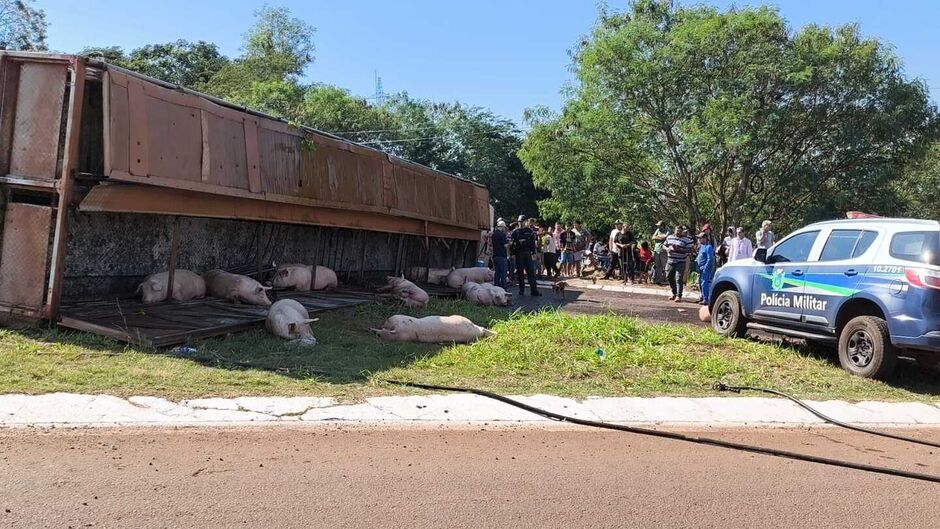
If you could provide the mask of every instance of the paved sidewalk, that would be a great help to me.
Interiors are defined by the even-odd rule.
[[[56,393],[43,395],[0,395],[0,428],[39,426],[221,425],[260,423],[323,423],[340,422],[387,425],[411,423],[552,423],[547,420],[503,403],[475,395],[463,394],[387,397],[375,397],[358,404],[339,404],[335,399],[318,397],[258,397],[193,399],[177,402],[155,397],[131,397],[126,399],[112,396]],[[791,402],[782,399],[738,397],[685,398],[679,397],[638,398],[632,397],[575,399],[544,395],[514,397],[525,403],[559,413],[585,419],[624,423],[705,426],[785,426],[818,424],[823,422]],[[902,426],[940,426],[940,404],[830,401],[818,402],[810,401],[810,405],[830,416],[845,422]]]

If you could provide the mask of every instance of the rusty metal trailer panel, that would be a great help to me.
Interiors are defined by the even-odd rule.
[[[313,129],[293,126],[282,120],[100,62],[73,55],[0,51],[0,259],[0,316],[12,314],[58,320],[62,297],[71,298],[70,310],[75,313],[74,299],[95,295],[113,300],[128,295],[128,288],[146,274],[186,265],[200,272],[212,266],[247,267],[250,260],[260,279],[262,266],[293,259],[335,267],[346,281],[362,283],[364,276],[473,263],[480,233],[492,223],[487,188],[469,180],[430,169]]]

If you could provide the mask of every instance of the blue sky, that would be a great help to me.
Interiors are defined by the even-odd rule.
[[[597,13],[596,0],[475,0],[469,3],[450,0],[331,0],[271,0],[268,5],[285,7],[315,27],[316,61],[307,73],[308,80],[339,85],[362,97],[374,94],[374,71],[382,78],[386,93],[405,91],[416,97],[438,100],[456,100],[488,109],[520,122],[524,108],[542,104],[557,109],[563,100],[559,90],[571,78],[569,50],[591,28]],[[88,45],[119,45],[127,49],[150,43],[182,39],[214,41],[226,55],[238,55],[242,37],[252,22],[253,12],[265,2],[204,0],[141,2],[122,0],[96,0],[88,3],[66,0],[35,0],[34,5],[45,10],[49,21],[49,47],[58,51],[75,52]],[[864,33],[892,43],[904,62],[907,75],[926,80],[935,101],[940,100],[940,65],[936,58],[940,37],[936,24],[940,17],[940,0],[784,0],[765,2],[716,0],[709,3],[722,7],[763,4],[776,5],[794,29],[809,23],[832,25],[859,22]],[[615,8],[627,3],[610,0],[608,4]]]

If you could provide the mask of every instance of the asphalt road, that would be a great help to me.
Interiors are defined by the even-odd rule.
[[[370,429],[269,429],[16,431],[0,431],[0,527],[247,527],[270,528],[295,527],[513,527],[764,527],[936,527],[940,518],[940,485],[614,432],[569,428],[545,430],[484,427],[461,429],[386,430]],[[940,455],[930,449],[829,428],[808,430],[716,430],[694,433],[940,475]],[[940,430],[907,432],[940,441]]]

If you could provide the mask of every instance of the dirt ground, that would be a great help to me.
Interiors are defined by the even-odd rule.
[[[34,431],[0,431],[0,527],[266,527],[429,527],[722,527],[937,527],[940,485],[636,435],[575,428],[540,429],[479,427],[401,430],[316,428]],[[830,428],[798,429],[703,430],[695,434],[940,475],[936,450]],[[906,432],[940,441],[940,429]]]
[[[578,314],[593,314],[614,312],[656,322],[678,323],[702,326],[707,325],[698,319],[698,313],[700,306],[693,302],[698,296],[697,292],[688,294],[682,303],[670,302],[665,294],[660,296],[585,289],[567,288],[563,295],[553,293],[550,288],[540,288],[541,297],[533,297],[527,293],[521,297],[516,290],[512,288],[514,308],[522,308],[526,310],[535,310],[542,307],[551,307]]]

